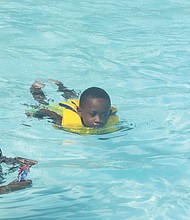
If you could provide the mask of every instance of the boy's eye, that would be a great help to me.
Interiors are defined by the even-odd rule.
[[[103,113],[99,115],[102,119],[103,118],[107,117],[107,113]],[[95,112],[91,112],[93,113],[89,113],[89,115],[92,117],[94,117],[98,114]]]
[[[92,117],[95,117],[96,115],[96,113],[90,113],[88,114]]]
[[[108,114],[104,113],[100,115],[102,116],[100,117],[104,117],[103,118],[108,116],[106,115]]]

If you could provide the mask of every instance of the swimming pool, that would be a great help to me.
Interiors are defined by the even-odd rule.
[[[190,215],[190,159],[190,109],[190,29],[189,25],[190,15],[190,2],[186,0],[136,1],[103,1],[98,0],[74,1],[56,1],[45,0],[9,1],[1,0],[1,65],[0,85],[1,109],[0,113],[1,121],[1,131],[0,146],[4,154],[11,157],[18,156],[39,160],[39,164],[31,168],[31,172],[29,176],[33,181],[33,187],[16,192],[0,196],[0,219],[147,219],[188,219]],[[82,136],[61,131],[54,129],[48,121],[26,118],[24,112],[26,108],[25,103],[35,104],[28,89],[36,77],[46,80],[50,78],[61,80],[67,86],[80,92],[90,86],[101,86],[110,94],[113,104],[117,106],[120,119],[125,126],[134,128],[132,130],[125,129],[111,134],[103,135]],[[54,86],[48,84],[45,89],[48,95],[56,101],[60,101],[61,97],[57,95]],[[11,181],[17,174],[7,175],[7,182]]]

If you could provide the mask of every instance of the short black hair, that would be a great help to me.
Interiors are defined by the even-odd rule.
[[[109,96],[107,92],[104,90],[98,87],[91,87],[87,89],[81,94],[80,99],[80,107],[83,107],[87,98],[88,97],[97,98],[101,98],[107,100],[110,105],[111,105],[111,101]]]

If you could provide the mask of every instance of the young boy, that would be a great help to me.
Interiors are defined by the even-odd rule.
[[[77,133],[82,133],[80,132],[76,132],[82,129],[84,134],[84,130],[89,131],[89,128],[97,129],[102,128],[106,128],[114,126],[119,120],[116,115],[117,109],[111,106],[111,101],[109,96],[106,91],[100,88],[96,87],[91,87],[85,90],[81,95],[79,100],[74,99],[72,100],[68,100],[65,102],[60,102],[58,106],[52,105],[48,105],[47,99],[45,95],[41,89],[45,86],[41,82],[36,82],[31,86],[30,90],[35,100],[42,104],[41,108],[32,115],[38,118],[42,118],[46,117],[52,119],[53,123],[59,126],[62,126],[64,130],[66,130]],[[63,92],[63,97],[67,99],[76,98],[78,97],[76,91],[67,89],[60,81],[50,81],[58,86],[58,91]]]

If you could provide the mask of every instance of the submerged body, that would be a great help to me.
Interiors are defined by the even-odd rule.
[[[77,110],[79,107],[79,100],[70,100],[66,102],[60,102],[59,105],[50,106],[51,110],[56,112],[62,117],[61,126],[58,128],[68,131],[80,134],[100,134],[112,132],[118,130],[118,126],[114,126],[119,122],[119,118],[116,114],[117,110],[114,106],[110,108],[109,113],[104,110],[105,109],[101,110],[95,107],[93,108],[88,108],[85,113],[82,114],[85,116],[80,116],[80,112],[79,114]],[[91,124],[89,125],[91,126],[85,126],[84,124],[84,120],[87,125]]]

